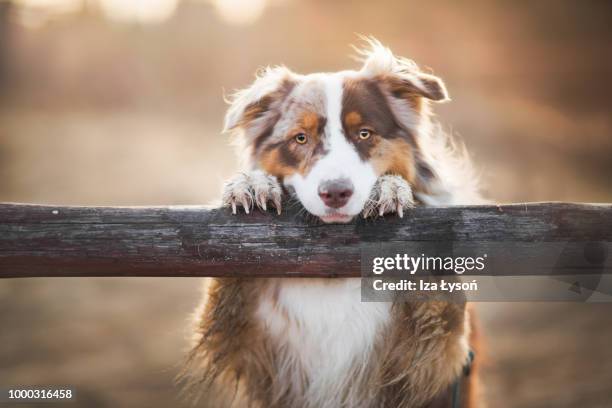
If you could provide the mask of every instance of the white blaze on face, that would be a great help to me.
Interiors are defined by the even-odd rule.
[[[321,74],[321,80],[325,88],[326,104],[326,123],[324,139],[325,154],[315,163],[310,172],[303,176],[297,173],[285,179],[285,184],[294,188],[300,201],[309,212],[329,222],[347,222],[362,211],[377,177],[371,164],[362,160],[354,146],[347,140],[343,130],[341,114],[342,114],[343,79],[346,74],[339,73],[335,74]],[[338,209],[327,207],[319,195],[319,186],[323,183],[340,179],[349,179],[355,189],[348,202],[342,207]]]

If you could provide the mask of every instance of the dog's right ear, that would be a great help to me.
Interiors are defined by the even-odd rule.
[[[267,68],[257,75],[257,79],[250,87],[235,93],[229,100],[230,106],[225,117],[224,132],[232,131],[240,129],[246,133],[257,134],[263,131],[280,118],[280,106],[296,84],[296,75],[285,67],[279,67]]]

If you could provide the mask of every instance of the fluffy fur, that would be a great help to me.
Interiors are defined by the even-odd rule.
[[[450,387],[461,375],[474,334],[465,304],[434,302],[363,303],[359,279],[220,279],[208,280],[202,307],[196,313],[195,337],[183,378],[191,389],[221,396],[220,406],[291,407],[315,408],[348,407],[450,407]],[[369,49],[361,51],[363,66],[358,70],[300,76],[283,67],[264,70],[251,87],[234,95],[225,122],[226,130],[242,140],[248,164],[247,171],[226,183],[222,201],[235,212],[242,207],[247,214],[256,207],[266,210],[269,205],[281,211],[281,192],[294,197],[312,214],[325,222],[347,222],[359,214],[366,217],[395,213],[402,217],[404,209],[417,205],[448,205],[480,202],[477,181],[463,148],[457,148],[432,120],[429,103],[449,100],[441,79],[421,72],[413,62],[397,57],[375,40],[369,39]],[[333,208],[327,206],[320,189],[336,179],[351,187],[346,202]],[[462,389],[462,406],[475,406],[473,377]]]

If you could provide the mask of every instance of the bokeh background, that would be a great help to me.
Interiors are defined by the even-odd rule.
[[[0,0],[0,201],[90,205],[203,204],[217,199],[222,181],[239,168],[226,136],[220,134],[225,93],[249,84],[257,67],[282,63],[301,73],[356,67],[349,44],[360,43],[355,33],[372,34],[400,55],[408,56],[444,79],[454,102],[437,107],[438,117],[448,131],[464,139],[483,178],[486,195],[497,202],[550,201],[612,202],[612,2],[604,1],[545,0],[529,2],[495,1],[457,1],[185,0]],[[172,381],[184,351],[188,317],[199,298],[199,280],[195,279],[48,279],[0,281],[0,385],[69,384],[79,389],[74,407],[183,407]],[[601,304],[483,304],[478,305],[488,346],[484,379],[490,407],[612,407],[612,307]]]

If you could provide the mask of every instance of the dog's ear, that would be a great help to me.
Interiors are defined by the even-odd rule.
[[[224,132],[240,129],[256,133],[270,125],[270,122],[277,120],[280,115],[279,107],[292,90],[296,83],[295,76],[291,71],[284,67],[275,67],[262,70],[258,75],[254,83],[249,87],[236,93],[229,98],[230,106],[225,117]]]
[[[445,85],[441,79],[433,75],[422,73],[405,73],[401,74],[390,75],[383,80],[388,83],[391,94],[395,97],[404,99],[408,99],[416,97],[423,97],[429,100],[437,102],[444,102],[449,100],[448,94]]]
[[[387,85],[387,89],[393,97],[412,100],[424,98],[436,102],[443,102],[449,100],[448,94],[442,80],[435,76],[421,72],[418,66],[412,61],[405,58],[395,56],[390,49],[384,46],[376,39],[369,37],[364,37],[367,47],[363,49],[357,49],[363,61],[361,72],[368,76],[377,78]]]

